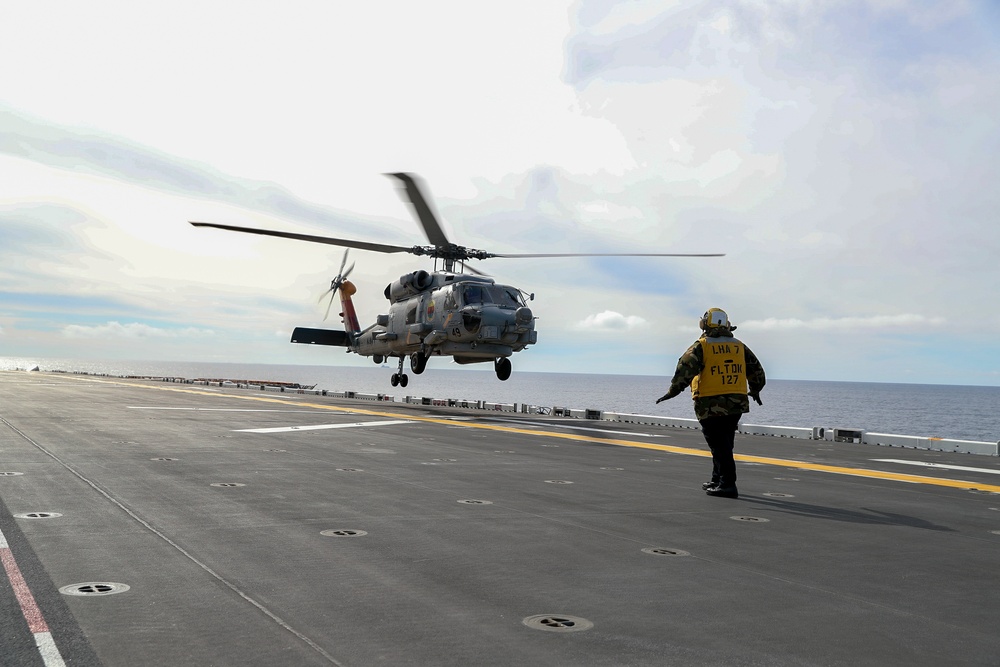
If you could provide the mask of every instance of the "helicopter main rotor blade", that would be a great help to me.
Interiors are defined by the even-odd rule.
[[[407,196],[422,226],[429,241],[439,247],[451,245],[429,204],[425,199],[418,183],[412,175],[407,173],[391,173],[386,175],[399,179],[404,185]]]
[[[723,253],[702,253],[698,254],[692,253],[552,253],[530,254],[500,254],[490,253],[488,257],[513,258],[544,258],[567,257],[719,257],[726,255]]]
[[[202,222],[189,221],[191,225],[198,227],[207,227],[239,232],[299,240],[373,251],[387,253],[409,252],[416,254],[413,247],[398,246],[351,240],[278,231]]]

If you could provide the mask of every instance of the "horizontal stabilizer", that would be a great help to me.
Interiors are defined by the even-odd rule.
[[[300,327],[296,327],[293,332],[291,339],[292,343],[323,345],[333,346],[350,347],[351,343],[347,332],[343,331]]]

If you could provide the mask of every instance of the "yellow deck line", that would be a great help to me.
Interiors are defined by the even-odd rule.
[[[95,383],[110,384],[214,397],[222,397],[312,408],[323,410],[392,418],[520,434],[532,436],[646,449],[689,456],[710,457],[710,453],[705,450],[569,433],[532,430],[500,425],[471,423],[442,418],[425,417],[399,413],[288,400],[267,396],[245,396],[212,392],[186,388],[153,386],[145,384],[58,375],[62,378]],[[953,479],[829,465],[777,458],[738,454],[734,457],[739,461],[852,476],[962,489],[973,489],[1000,494],[1000,486]]]

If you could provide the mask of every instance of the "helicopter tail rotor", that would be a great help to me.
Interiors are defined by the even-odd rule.
[[[355,266],[354,262],[345,270],[349,249],[346,249],[344,253],[338,275],[332,280],[329,289],[322,294],[319,299],[320,304],[329,293],[329,299],[323,319],[324,321],[328,318],[332,305],[337,293],[341,288]]]

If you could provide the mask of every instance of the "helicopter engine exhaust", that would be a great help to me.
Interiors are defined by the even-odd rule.
[[[433,283],[433,278],[431,274],[424,270],[419,270],[403,276],[386,287],[385,292],[385,296],[390,302],[394,303],[409,296],[413,296],[429,289]]]

